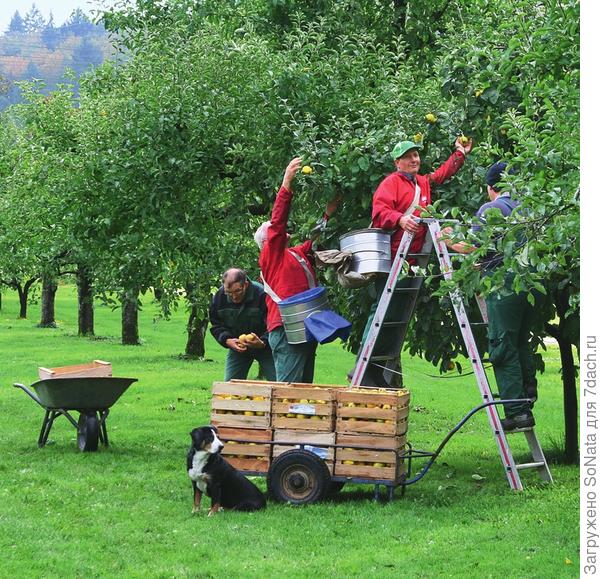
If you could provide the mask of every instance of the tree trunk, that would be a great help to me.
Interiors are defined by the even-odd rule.
[[[19,317],[21,319],[27,319],[28,294],[30,289],[37,279],[38,278],[33,278],[27,281],[22,285],[14,279],[10,284],[11,286],[16,289],[18,293],[20,306]]]
[[[205,343],[204,343],[208,322],[206,311],[197,304],[195,292],[193,286],[188,285],[186,293],[188,301],[190,304],[190,314],[188,319],[187,328],[188,336],[185,351],[185,357],[203,359],[205,355]]]
[[[203,359],[205,355],[205,343],[204,343],[206,332],[208,325],[208,319],[201,316],[201,309],[196,305],[192,305],[187,326],[188,337],[184,356],[189,357]]]
[[[568,291],[558,290],[551,293],[559,320],[558,325],[548,323],[545,327],[547,333],[558,342],[561,359],[561,371],[563,386],[564,421],[565,429],[565,461],[569,464],[574,464],[578,462],[578,418],[576,380],[576,369],[572,349],[573,337],[568,335],[568,325],[566,318],[569,296]]]
[[[92,280],[87,269],[82,266],[78,268],[77,278],[78,296],[78,332],[79,336],[94,336],[94,316],[93,293]]]
[[[55,277],[51,275],[44,275],[42,283],[41,310],[41,318],[38,327],[47,328],[56,328],[55,313],[55,297],[58,287],[58,285]]]
[[[138,290],[127,290],[123,296],[122,301],[122,345],[139,345],[138,322]]]
[[[565,436],[565,457],[567,464],[575,464],[579,462],[578,449],[578,410],[576,384],[576,371],[571,341],[560,336],[557,341],[560,349],[562,371],[564,412]]]
[[[27,319],[27,310],[28,290],[19,284],[17,288],[19,299],[20,306],[19,317],[21,319]]]

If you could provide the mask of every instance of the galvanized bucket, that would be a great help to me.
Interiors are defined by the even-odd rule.
[[[369,228],[350,232],[340,237],[340,251],[351,252],[353,256],[351,270],[359,274],[376,273],[389,273],[392,261],[391,250],[391,232],[382,229],[374,228]]]
[[[307,343],[304,321],[306,318],[313,314],[329,308],[325,287],[317,287],[305,291],[283,300],[278,304],[282,319],[287,340],[291,344]]]

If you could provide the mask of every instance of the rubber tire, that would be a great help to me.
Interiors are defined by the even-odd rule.
[[[89,414],[81,413],[78,421],[77,440],[79,450],[83,452],[93,452],[97,450],[99,438],[99,421],[96,414]]]
[[[328,467],[322,459],[313,453],[305,450],[295,449],[284,453],[274,460],[269,470],[267,478],[267,487],[272,497],[278,501],[297,505],[310,504],[321,500],[327,496],[331,483],[331,477]]]

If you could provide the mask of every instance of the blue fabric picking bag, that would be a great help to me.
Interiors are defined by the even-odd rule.
[[[336,313],[330,310],[323,310],[310,315],[304,321],[306,336],[308,341],[316,341],[322,344],[328,343],[334,341],[337,337],[343,341],[347,340],[350,334],[352,323]]]

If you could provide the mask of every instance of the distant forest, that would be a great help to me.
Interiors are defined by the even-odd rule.
[[[49,92],[58,84],[67,80],[65,73],[70,68],[77,77],[91,66],[97,66],[112,54],[113,50],[103,25],[93,23],[81,9],[75,9],[65,23],[56,27],[51,12],[47,21],[34,3],[30,10],[23,16],[16,10],[7,29],[0,36],[0,110],[20,101],[20,92],[17,81],[41,79]]]

